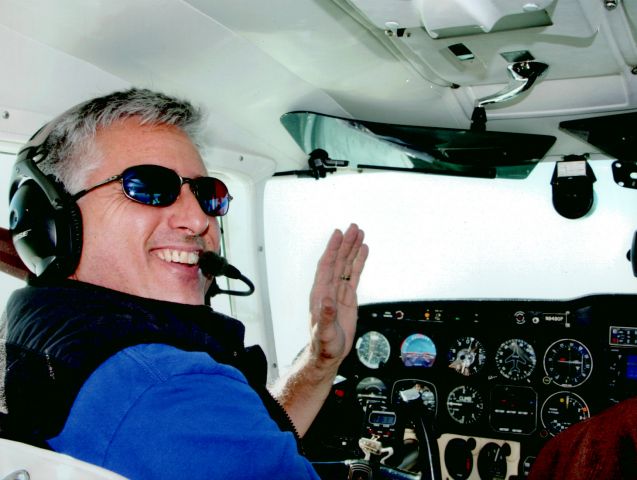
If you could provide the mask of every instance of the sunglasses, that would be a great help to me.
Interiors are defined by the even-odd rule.
[[[96,185],[80,191],[72,196],[73,200],[77,200],[92,191],[100,187],[116,181],[121,181],[123,192],[129,199],[145,205],[162,207],[172,205],[180,195],[182,184],[188,184],[203,211],[210,216],[222,216],[227,213],[232,196],[228,193],[228,188],[221,180],[211,177],[186,178],[179,175],[171,169],[157,165],[138,165],[126,169],[119,175],[113,176]]]

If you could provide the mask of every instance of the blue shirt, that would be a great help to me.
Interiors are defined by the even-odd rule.
[[[80,390],[62,432],[48,442],[53,449],[111,470],[132,479],[241,479],[270,478],[295,480],[319,478],[309,462],[298,453],[293,435],[288,432],[281,432],[267,412],[258,396],[237,369],[217,362],[205,353],[184,351],[174,347],[161,344],[144,344],[124,349],[107,360],[94,371]]]

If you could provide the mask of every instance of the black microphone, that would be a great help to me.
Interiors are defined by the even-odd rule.
[[[208,300],[215,295],[219,293],[224,293],[229,295],[246,296],[251,295],[255,289],[254,284],[247,278],[235,267],[227,262],[225,258],[212,251],[206,251],[200,255],[198,264],[203,274],[208,278],[213,278],[213,282],[206,293],[206,299]],[[248,286],[248,291],[225,290],[221,289],[214,278],[218,276],[225,276],[232,279],[240,280]]]

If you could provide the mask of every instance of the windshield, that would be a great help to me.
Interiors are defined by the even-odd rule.
[[[281,117],[282,124],[303,151],[311,156],[318,149],[328,154],[331,160],[344,161],[349,167],[364,168],[377,168],[489,178],[526,178],[538,161],[543,158],[555,140],[555,136],[485,131],[481,128],[469,130],[433,127],[398,125],[340,118],[309,112],[290,112]]]
[[[472,178],[391,172],[337,173],[320,180],[290,176],[272,178],[266,185],[264,211],[268,281],[279,366],[284,369],[307,341],[305,325],[298,319],[307,318],[307,297],[316,263],[325,242],[335,225],[343,229],[351,222],[357,222],[365,231],[371,253],[359,289],[359,303],[425,299],[481,299],[492,298],[565,299],[592,293],[634,293],[636,280],[626,255],[631,245],[637,213],[633,189],[619,187],[613,180],[610,160],[595,159],[589,162],[596,175],[594,206],[584,218],[570,220],[559,215],[552,205],[551,180],[556,163],[545,160],[538,164],[526,180]]]

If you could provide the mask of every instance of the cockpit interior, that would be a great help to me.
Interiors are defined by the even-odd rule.
[[[542,447],[559,433],[637,394],[637,92],[637,2],[626,0],[289,0],[222,2],[199,0],[0,0],[0,62],[3,74],[0,97],[0,195],[7,212],[8,182],[18,150],[41,126],[72,105],[94,96],[133,86],[148,87],[186,98],[207,109],[205,142],[201,150],[207,170],[227,183],[234,200],[222,223],[222,253],[250,282],[220,278],[221,292],[210,300],[214,309],[240,319],[246,326],[247,344],[260,344],[268,359],[268,379],[285,373],[308,341],[308,297],[316,264],[330,232],[356,222],[365,231],[370,253],[358,290],[358,323],[354,343],[319,414],[302,441],[304,452],[322,479],[525,479]],[[0,305],[29,275],[12,248],[8,215],[0,216]],[[28,467],[0,449],[0,477]]]

